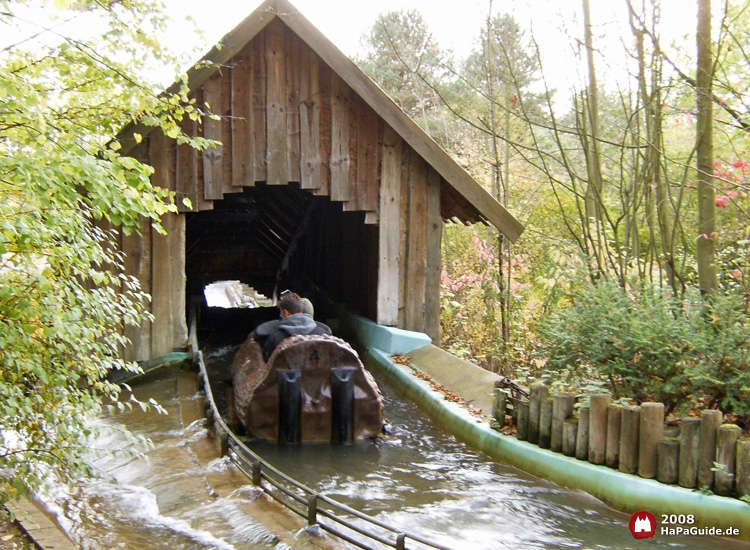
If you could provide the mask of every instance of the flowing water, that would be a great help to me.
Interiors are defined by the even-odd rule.
[[[249,445],[268,462],[317,491],[396,526],[456,550],[563,548],[720,548],[749,550],[750,545],[727,539],[704,537],[658,537],[649,541],[634,541],[627,528],[629,516],[612,510],[583,492],[570,490],[496,462],[440,431],[412,404],[398,397],[388,386],[379,381],[386,401],[386,416],[392,431],[386,440],[346,446],[330,445],[287,447],[254,442]],[[133,445],[116,430],[95,440],[95,466],[110,478],[79,483],[72,491],[54,490],[45,497],[49,510],[81,549],[121,549],[268,549],[309,548],[291,538],[283,540],[272,534],[259,518],[264,518],[258,494],[224,458],[217,458],[207,447],[205,422],[197,421],[185,425],[184,409],[190,407],[192,397],[177,398],[178,375],[171,368],[133,387],[139,398],[153,397],[167,409],[168,416],[136,410],[97,420],[103,426],[125,425],[132,433],[150,438],[154,444],[146,460],[110,455],[104,451]],[[208,355],[209,372],[226,374],[235,348],[226,348]]]
[[[527,474],[520,470],[494,461],[486,455],[475,451],[439,429],[412,403],[400,398],[386,383],[377,380],[385,399],[386,420],[390,425],[390,435],[383,441],[351,445],[279,446],[262,442],[252,442],[248,445],[265,460],[312,489],[388,523],[449,548],[471,550],[581,548],[613,549],[645,547],[707,549],[720,548],[750,550],[750,544],[714,537],[656,537],[650,541],[635,540],[628,529],[629,515],[612,510],[600,501],[581,491],[571,490]],[[211,370],[218,373],[226,370],[231,353],[212,357]]]

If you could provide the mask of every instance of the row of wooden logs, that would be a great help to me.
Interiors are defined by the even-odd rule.
[[[723,414],[717,410],[703,410],[700,418],[683,418],[681,426],[665,427],[663,403],[644,403],[639,406],[624,406],[612,403],[611,394],[594,394],[590,396],[590,406],[574,412],[576,397],[568,393],[557,393],[551,398],[547,385],[537,384],[531,387],[529,401],[521,400],[513,404],[517,438],[568,456],[646,478],[655,478],[662,483],[675,484],[688,488],[710,489],[718,495],[743,497],[750,494],[750,439],[741,438],[742,428],[732,424],[722,424]],[[494,416],[504,426],[508,396],[500,389],[496,389]]]

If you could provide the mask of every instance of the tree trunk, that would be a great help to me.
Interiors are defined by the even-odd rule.
[[[712,86],[714,63],[711,47],[711,0],[698,0],[697,47],[697,137],[696,149],[698,185],[698,225],[697,248],[698,271],[700,291],[704,294],[714,291],[718,286],[718,282],[715,261],[715,198],[713,168],[713,141]]]

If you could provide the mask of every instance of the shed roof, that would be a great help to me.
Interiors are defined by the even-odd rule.
[[[525,228],[505,208],[458,164],[428,135],[372,80],[315,27],[287,0],[267,0],[220,40],[201,60],[187,71],[188,85],[191,92],[201,87],[208,79],[237,54],[274,19],[278,18],[302,40],[326,63],[389,125],[430,165],[441,175],[449,187],[441,191],[441,200],[449,200],[457,204],[455,216],[462,221],[481,219],[493,225],[514,243]],[[151,128],[134,125],[122,132],[119,138],[126,152],[136,144],[131,135],[136,131],[145,136]],[[175,83],[165,93],[173,93],[179,90],[180,83]],[[466,212],[465,207],[469,206],[475,212]]]

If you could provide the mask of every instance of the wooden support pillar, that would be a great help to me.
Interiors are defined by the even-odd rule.
[[[631,474],[636,474],[638,470],[639,442],[640,407],[623,407],[622,410],[619,467],[619,471]]]
[[[590,408],[582,408],[579,413],[576,444],[576,450],[575,455],[578,460],[588,460],[588,452],[589,446],[588,442],[589,438],[589,428]]]
[[[595,394],[590,396],[590,404],[589,444],[588,457],[589,461],[594,464],[604,464],[606,456],[607,430],[607,423],[608,407],[611,401],[611,394]]]
[[[741,439],[737,441],[736,474],[736,490],[738,497],[750,496],[750,439]]]
[[[566,456],[575,456],[576,452],[576,442],[578,427],[578,418],[568,418],[563,422],[562,441],[562,453]]]
[[[735,485],[736,455],[736,450],[737,442],[742,432],[741,428],[733,424],[726,424],[721,426],[717,429],[716,456],[717,467],[714,480],[714,492],[719,495],[724,496],[733,496]]]
[[[493,417],[500,426],[501,427],[505,425],[505,417],[507,402],[507,395],[501,388],[495,388],[493,395]]]
[[[541,401],[540,409],[539,432],[539,441],[538,443],[540,448],[549,449],[551,444],[551,438],[553,406],[553,398],[546,398]]]
[[[564,423],[571,415],[573,411],[575,399],[575,395],[568,393],[556,393],[553,398],[552,425],[552,430],[550,447],[552,451],[559,452],[563,451],[563,427]]]
[[[548,389],[546,385],[539,383],[531,386],[529,406],[529,424],[528,439],[530,443],[538,444],[540,431],[540,414],[542,401],[548,397]]]
[[[665,439],[658,442],[657,447],[658,456],[657,463],[657,480],[662,483],[673,484],[677,482],[678,478],[678,469],[680,445],[678,439]]]
[[[698,468],[700,435],[700,430],[701,420],[697,418],[685,418],[682,422],[682,426],[680,437],[679,469],[678,482],[679,485],[686,488],[694,488],[696,484]]]
[[[704,410],[701,415],[700,438],[700,444],[698,470],[697,484],[698,488],[713,487],[714,481],[714,462],[716,458],[716,434],[717,430],[721,424],[723,416],[722,412],[717,410]]]
[[[380,203],[379,250],[377,304],[377,323],[386,326],[396,326],[398,322],[400,267],[400,223],[401,201],[401,170],[402,140],[393,130],[386,126],[383,137]]]
[[[519,401],[517,404],[516,427],[517,432],[516,433],[518,440],[528,440],[529,411],[529,403],[524,401]]]
[[[640,417],[639,436],[638,473],[641,477],[650,479],[656,476],[658,464],[658,442],[663,439],[664,427],[664,405],[661,403],[642,403],[641,408]]]
[[[609,404],[608,408],[607,417],[607,438],[605,464],[611,468],[616,469],[619,464],[620,443],[621,431],[622,409],[620,405]]]

